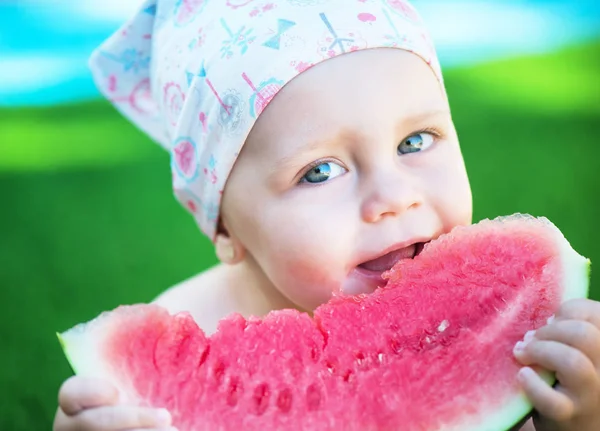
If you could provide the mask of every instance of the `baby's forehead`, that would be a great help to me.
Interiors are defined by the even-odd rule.
[[[409,52],[399,50],[373,49],[348,54],[317,65],[288,83],[272,100],[257,120],[251,132],[249,141],[258,141],[270,151],[274,148],[290,146],[299,139],[309,144],[314,141],[325,142],[336,140],[355,141],[373,133],[373,128],[396,128],[404,124],[416,124],[433,117],[447,115],[449,108],[445,94],[436,76],[421,58]]]

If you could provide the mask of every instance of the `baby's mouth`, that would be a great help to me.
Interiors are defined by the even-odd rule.
[[[382,286],[386,283],[382,276],[385,272],[390,270],[399,260],[406,259],[411,259],[417,256],[424,249],[424,243],[420,242],[416,242],[411,245],[391,251],[385,254],[364,262],[355,267],[352,271],[350,277],[343,283],[342,292],[349,295],[368,294],[374,292],[377,288]]]
[[[369,271],[378,273],[382,273],[391,269],[399,260],[406,259],[411,259],[417,256],[423,249],[425,243],[416,243],[406,247],[392,251],[386,254],[371,260],[361,263],[358,268]]]

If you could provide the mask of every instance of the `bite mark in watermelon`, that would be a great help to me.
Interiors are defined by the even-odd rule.
[[[313,317],[293,310],[274,311],[261,319],[233,315],[221,321],[217,332],[208,338],[187,313],[172,315],[157,305],[123,306],[58,335],[67,357],[77,374],[107,379],[118,387],[125,403],[168,408],[179,431],[258,430],[506,431],[529,414],[531,407],[515,379],[520,366],[513,358],[513,346],[529,331],[543,326],[565,300],[587,297],[590,261],[575,252],[559,230],[547,220],[519,214],[458,228],[425,246],[417,258],[401,260],[386,274],[387,284],[370,295],[336,296],[316,310]],[[550,382],[552,375],[542,374]]]

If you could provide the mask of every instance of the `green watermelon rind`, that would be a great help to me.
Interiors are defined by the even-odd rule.
[[[57,337],[57,338],[69,365],[74,374],[77,374],[77,370],[75,369],[74,365],[71,360],[68,353],[68,345],[63,338],[61,334],[62,333],[57,332],[55,333]]]
[[[97,328],[102,329],[103,315],[107,315],[111,312],[105,312],[88,323],[82,323],[64,332],[56,334],[69,364],[75,374],[92,377],[103,378],[113,377],[112,383],[122,392],[128,392],[112,373],[100,359],[102,355],[97,351],[102,342],[97,338],[102,336],[102,330],[97,334],[93,334]],[[517,214],[507,217],[497,217],[496,221],[524,218],[543,222],[556,233],[557,244],[560,248],[560,258],[562,263],[566,289],[561,302],[573,299],[587,298],[589,294],[589,283],[591,272],[591,261],[575,251],[559,229],[548,220],[542,217],[536,218],[526,215]],[[479,418],[468,417],[458,425],[447,426],[433,431],[498,431],[517,430],[515,427],[525,422],[531,415],[533,411],[533,406],[523,392],[512,396],[502,407],[495,406],[491,412],[482,412],[478,415],[486,418],[485,425],[481,425]],[[543,372],[539,375],[550,385],[556,384],[556,379],[553,373]]]
[[[575,251],[564,235],[554,224],[544,217],[535,218],[529,215],[516,214],[509,216],[498,217],[495,221],[510,220],[521,218],[542,222],[549,228],[555,232],[557,244],[560,248],[560,258],[563,268],[565,292],[562,299],[562,303],[574,299],[589,298],[589,282],[591,274],[591,261]],[[459,425],[441,429],[435,431],[496,431],[513,430],[515,426],[525,421],[533,412],[533,406],[524,393],[519,393],[516,397],[512,398],[504,407],[496,408],[489,414],[487,422],[490,426],[483,427],[479,424],[474,426],[467,423],[463,423]],[[556,381],[555,373],[545,372],[539,372],[540,377],[550,385],[554,385]]]
[[[106,330],[106,317],[110,315],[110,311],[105,311],[91,321],[85,323],[81,323],[62,333],[56,333],[58,339],[70,367],[75,375],[80,376],[105,380],[118,389],[121,402],[127,402],[136,400],[135,391],[131,388],[124,385],[127,379],[120,379],[117,374],[118,370],[112,368],[104,361],[102,361],[103,355],[99,349],[104,343],[103,336]]]
[[[74,374],[79,375],[84,375],[84,367],[78,366],[85,363],[87,361],[77,361],[79,357],[83,358],[85,356],[79,354],[81,345],[80,341],[76,335],[76,327],[62,333],[56,333],[57,337],[62,348],[68,363]],[[94,357],[89,351],[84,355],[90,358]],[[96,370],[94,374],[98,375],[102,374]]]
[[[75,344],[70,342],[64,338],[65,334],[68,334],[68,331],[62,334],[57,332],[56,335],[69,365],[71,369],[76,376],[81,374],[78,368],[75,364],[77,361],[71,357],[71,347]]]

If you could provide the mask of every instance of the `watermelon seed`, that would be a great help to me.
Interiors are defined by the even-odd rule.
[[[327,369],[330,374],[334,374],[335,370],[335,367],[333,363],[329,361],[327,361],[326,364],[325,363]]]
[[[379,354],[378,352],[378,360],[380,364],[382,364],[384,360],[384,354],[380,352]]]
[[[260,415],[264,414],[268,407],[269,403],[270,391],[268,386],[266,383],[262,383],[255,388],[253,396],[254,406],[254,410],[256,414],[260,416]]]
[[[289,388],[285,388],[280,391],[276,403],[278,408],[284,413],[288,413],[291,409],[292,401],[292,393]]]
[[[243,387],[242,383],[239,378],[235,376],[231,378],[229,385],[227,399],[227,404],[232,407],[236,406],[243,391]]]
[[[398,354],[403,350],[403,346],[401,345],[399,341],[394,338],[390,338],[389,343],[390,348],[393,353]]]
[[[433,335],[427,331],[424,331],[422,335],[416,339],[416,345],[411,349],[415,351],[416,352],[421,353],[421,352],[430,350],[434,346],[431,346],[431,339],[430,335]]]
[[[313,384],[307,387],[306,393],[306,397],[307,407],[309,411],[317,410],[319,408],[321,401],[321,393],[319,389]]]
[[[363,352],[357,352],[355,356],[357,363],[359,366],[363,364],[366,358]]]
[[[448,320],[443,320],[437,328],[438,332],[443,332],[448,328],[450,324],[449,324]]]
[[[348,370],[344,373],[343,378],[344,382],[350,382],[352,379],[353,381],[354,374],[351,370]]]
[[[219,386],[223,383],[225,371],[225,366],[223,362],[222,361],[218,361],[213,371],[215,380],[218,386]]]
[[[200,357],[197,367],[199,368],[200,367],[205,363],[207,358],[210,351],[210,346],[208,345],[205,349]]]

